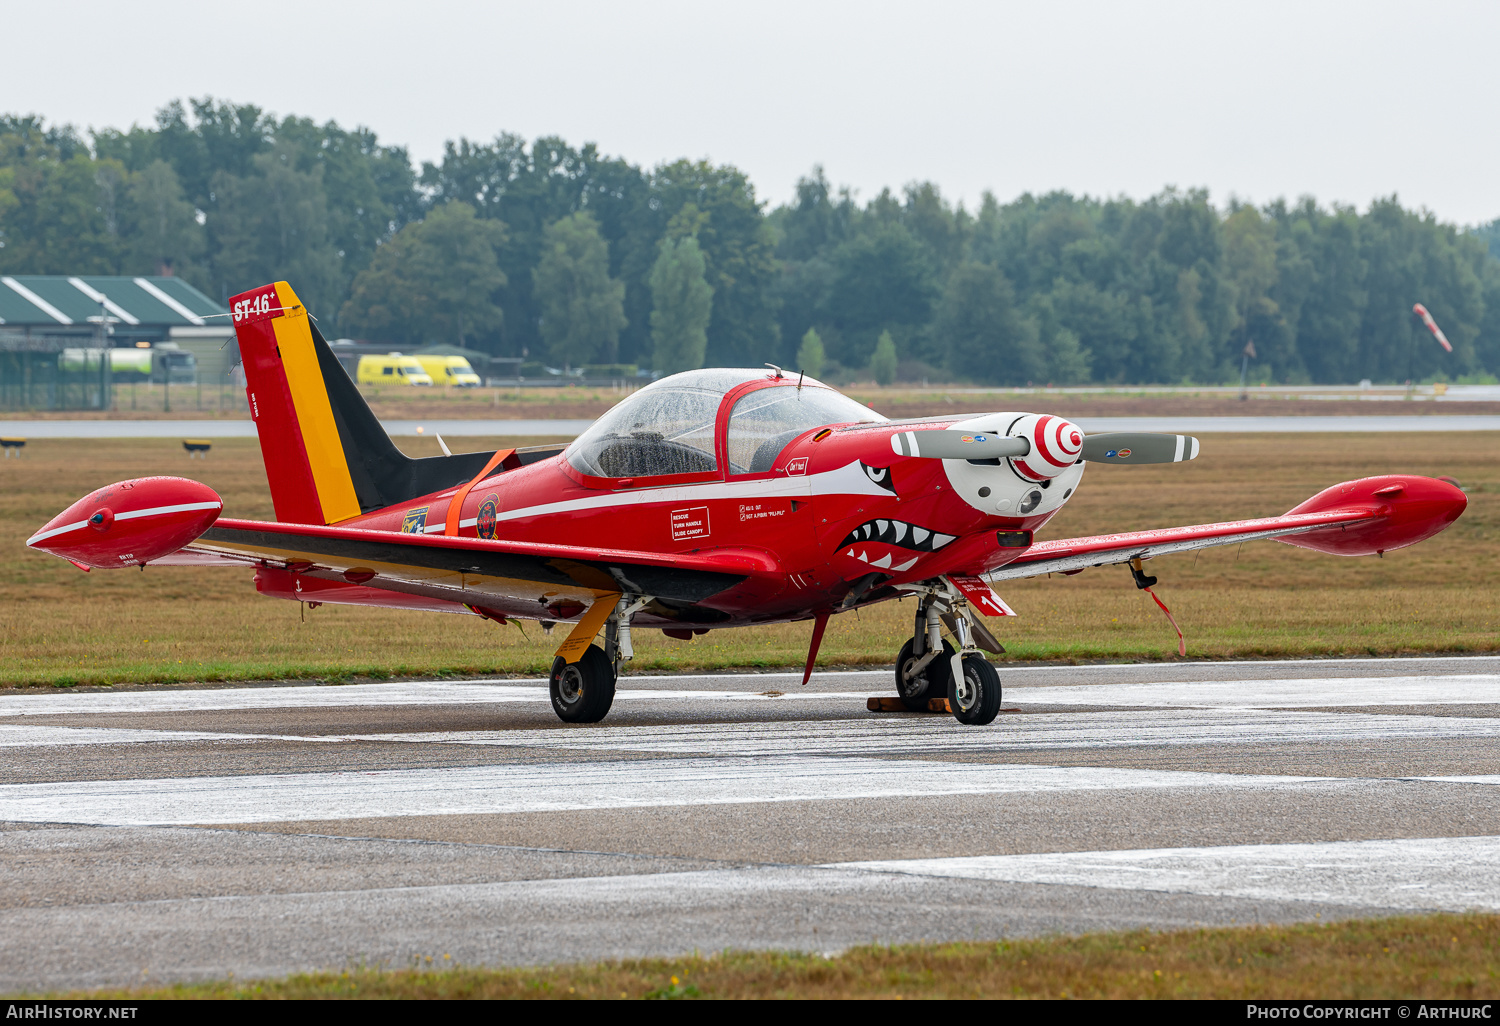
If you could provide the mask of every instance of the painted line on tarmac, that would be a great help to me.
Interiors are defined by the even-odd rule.
[[[1333,778],[1019,765],[969,765],[928,761],[791,757],[740,759],[729,758],[465,767],[437,769],[59,782],[0,786],[0,821],[110,825],[170,825],[251,823],[426,815],[468,815],[893,797],[1177,788],[1256,789],[1337,782]]]
[[[383,707],[502,704],[515,702],[550,703],[548,687],[531,682],[508,684],[406,683],[308,686],[43,695],[0,698],[0,718],[52,715],[201,712],[276,709]],[[842,700],[864,706],[864,692],[790,691],[773,695],[755,691],[643,689],[621,689],[616,692],[616,701],[695,699],[761,702]]]
[[[52,726],[40,723],[0,724],[0,748],[34,748],[123,744],[173,744],[295,742],[459,745],[564,752],[625,752],[736,757],[802,755],[908,754],[916,756],[1198,745],[1263,744],[1343,744],[1385,741],[1431,741],[1470,738],[1500,738],[1500,718],[1180,709],[1143,712],[1046,713],[1003,717],[987,727],[962,726],[947,716],[850,717],[845,719],[564,728],[333,734],[260,733],[136,728]]]
[[[94,746],[118,744],[240,742],[296,741],[309,742],[340,741],[344,738],[314,735],[298,736],[212,732],[184,730],[160,730],[104,727],[70,727],[23,724],[0,724],[0,748],[28,748]]]
[[[992,663],[998,673],[1019,675],[1040,672],[1063,672],[1082,675],[1122,670],[1168,673],[1249,668],[1259,669],[1282,666],[1315,669],[1331,665],[1350,665],[1374,668],[1397,667],[1410,671],[1433,663],[1444,664],[1442,670],[1457,669],[1453,665],[1500,668],[1500,656],[1478,654],[1457,656],[1351,657],[1323,657],[1240,660],[1192,660],[1167,663],[1137,662],[1117,662],[1070,665],[1043,663]],[[888,668],[861,670],[815,670],[812,678],[872,675],[889,678],[893,672]],[[710,678],[802,677],[801,669],[737,674],[733,672],[702,674]],[[681,679],[692,674],[632,674],[621,681]]]
[[[1001,717],[987,727],[963,726],[948,716],[894,716],[890,718],[597,727],[587,730],[532,729],[348,735],[349,740],[475,745],[565,751],[651,752],[664,754],[740,756],[975,753],[1000,753],[1017,751],[1238,744],[1336,743],[1500,737],[1500,718],[1251,711],[1246,710],[1167,710],[1143,712],[1044,713]]]
[[[1500,836],[1464,837],[1104,851],[835,863],[825,867],[954,879],[1155,891],[1267,900],[1294,900],[1406,909],[1500,909]]]
[[[1044,705],[1067,705],[1254,709],[1302,707],[1500,703],[1500,674],[1436,674],[1393,677],[1343,677],[1282,680],[1198,681],[1136,684],[1044,685],[1006,689],[1012,701]],[[261,687],[23,695],[0,697],[0,718],[40,715],[210,711],[291,708],[464,705],[546,700],[547,687],[533,680],[453,682],[397,682],[380,684]],[[762,691],[621,687],[616,700],[682,700],[713,699],[758,701],[839,700],[864,702],[863,691],[808,691],[796,688],[772,695]]]
[[[1275,708],[1396,705],[1451,705],[1500,703],[1500,675],[1479,673],[1377,677],[1350,676],[1307,679],[1254,679],[1250,680],[1079,685],[1043,685],[1010,691],[1011,698],[1033,704],[1060,705],[1159,707]]]

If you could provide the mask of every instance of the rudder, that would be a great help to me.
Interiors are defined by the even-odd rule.
[[[491,454],[484,452],[420,459],[408,458],[396,448],[325,341],[292,288],[283,281],[233,296],[230,306],[246,378],[251,417],[256,424],[277,520],[292,523],[331,524],[460,483],[480,472]]]

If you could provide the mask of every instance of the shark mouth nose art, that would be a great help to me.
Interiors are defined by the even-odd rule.
[[[856,528],[840,543],[840,547],[866,542],[883,543],[926,554],[940,549],[954,540],[955,536],[944,534],[895,520],[881,519],[868,521]]]

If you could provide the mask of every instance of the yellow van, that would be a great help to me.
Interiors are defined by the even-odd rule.
[[[358,366],[356,378],[359,384],[404,384],[420,386],[431,386],[434,380],[415,357],[394,353],[384,356],[361,356]]]
[[[465,357],[450,355],[423,355],[415,357],[420,363],[435,384],[458,387],[478,387],[482,382]]]

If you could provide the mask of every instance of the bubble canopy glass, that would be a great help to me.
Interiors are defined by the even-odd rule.
[[[785,379],[785,387],[761,388],[743,395],[735,401],[728,423],[727,446],[730,473],[735,475],[764,473],[772,470],[781,451],[800,435],[811,429],[831,424],[885,421],[885,417],[832,389],[816,385],[798,388],[793,381]]]
[[[722,368],[689,371],[656,381],[618,403],[570,445],[565,456],[576,472],[593,477],[628,478],[711,474],[719,471],[714,433],[719,409],[726,395],[749,382],[764,381],[772,387],[754,390],[737,401],[731,421],[729,441],[731,474],[769,471],[778,451],[802,431],[825,424],[877,421],[885,418],[856,402],[807,378],[799,391],[794,377],[772,378],[763,370]],[[760,450],[779,437],[786,436],[767,461]]]

